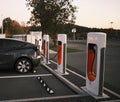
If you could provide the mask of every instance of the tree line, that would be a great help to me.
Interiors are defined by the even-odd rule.
[[[87,33],[90,32],[103,32],[107,34],[107,38],[110,39],[116,39],[120,40],[120,30],[110,28],[106,29],[102,28],[91,28],[77,25],[69,23],[70,24],[61,24],[57,25],[59,29],[56,30],[56,34],[58,34],[62,33],[67,34],[68,38],[69,39],[73,39],[73,34],[72,29],[75,28],[76,28],[76,33],[75,31],[76,39],[86,39],[87,37]],[[18,23],[18,21],[14,20],[13,20],[9,17],[8,17],[4,19],[3,22],[4,29],[3,31],[5,35],[6,33],[6,36],[11,36],[17,34],[29,34],[31,30],[32,31],[42,31],[42,30],[41,26],[31,25],[33,26],[23,26]],[[51,35],[49,36],[53,36],[51,32],[49,32],[47,33]],[[1,32],[1,27],[0,29],[0,34]]]

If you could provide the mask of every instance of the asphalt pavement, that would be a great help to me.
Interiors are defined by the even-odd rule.
[[[67,102],[68,98],[68,97],[74,100],[78,99],[80,95],[75,92],[70,88],[63,83],[63,82],[59,80],[48,70],[44,67],[40,65],[35,69],[37,70],[36,73],[31,72],[31,73],[22,74],[15,72],[17,71],[12,70],[8,70],[0,71],[0,102],[20,102],[24,101],[26,102],[30,101],[34,102],[38,101],[43,102],[47,101],[46,102],[50,101],[53,102],[58,100],[59,102],[61,99],[65,99],[66,101]],[[42,80],[42,81],[40,80],[41,78]]]

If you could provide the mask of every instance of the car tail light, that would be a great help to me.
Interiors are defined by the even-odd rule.
[[[39,58],[41,54],[40,55],[40,51],[38,47],[36,47],[34,55],[35,57]]]
[[[40,50],[38,48],[36,52],[38,56],[39,54],[40,56]]]

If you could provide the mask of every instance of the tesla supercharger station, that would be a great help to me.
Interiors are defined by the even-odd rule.
[[[39,48],[41,53],[42,49],[42,32],[37,31],[39,32],[35,31],[37,32],[32,31],[31,33],[30,31],[31,37],[31,41],[32,43],[37,45]],[[27,36],[28,40],[30,40],[30,36],[29,35]]]
[[[88,32],[87,41],[87,53],[86,68],[86,90],[92,94],[94,96],[101,96],[102,98],[103,94],[103,85],[104,79],[105,61],[105,57],[106,41],[106,35],[105,33],[95,32],[90,32],[89,34]]]
[[[48,64],[49,62],[49,35],[44,35],[43,38],[43,62],[44,64]]]
[[[66,60],[67,62],[66,54],[67,48],[66,50],[67,44],[67,38],[66,34],[59,34],[58,37],[58,43],[57,41],[58,45],[58,51],[57,64],[57,70],[56,71],[61,74],[65,74],[66,72]]]

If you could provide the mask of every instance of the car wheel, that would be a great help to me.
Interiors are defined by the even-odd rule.
[[[15,65],[16,70],[21,73],[25,73],[29,72],[32,68],[32,64],[30,60],[26,58],[20,58],[22,59],[18,59]]]

